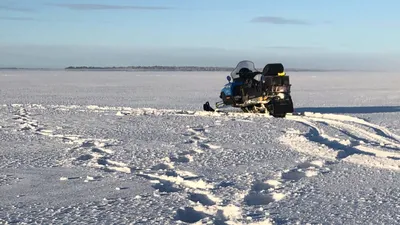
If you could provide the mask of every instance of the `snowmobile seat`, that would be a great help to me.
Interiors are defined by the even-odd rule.
[[[278,76],[279,74],[284,72],[284,68],[283,64],[279,63],[270,63],[272,64],[267,64],[263,69],[262,74],[265,76]]]
[[[262,73],[258,71],[251,71],[250,69],[246,68],[242,68],[238,73],[239,77],[235,79],[233,81],[246,83],[251,82],[256,83],[260,81],[256,79],[256,77],[259,73],[260,74]]]
[[[247,68],[243,68],[241,69],[240,69],[239,73],[239,77],[245,80],[250,79],[252,79],[254,76],[253,72],[249,69]]]

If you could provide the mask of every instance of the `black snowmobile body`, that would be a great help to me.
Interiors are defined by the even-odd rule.
[[[222,101],[216,103],[216,108],[218,109],[222,107],[229,106],[240,108],[245,112],[258,113],[265,113],[267,110],[270,115],[276,117],[283,117],[288,113],[294,113],[293,102],[291,96],[291,90],[290,77],[286,75],[283,65],[280,63],[276,63],[268,64],[264,67],[262,72],[256,70],[252,61],[241,61],[228,78],[229,83],[222,88],[219,98],[220,97]],[[209,105],[209,101],[203,105],[203,109],[207,111],[216,111]]]

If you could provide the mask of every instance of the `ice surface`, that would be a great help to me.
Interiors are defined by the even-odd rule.
[[[35,223],[54,224],[77,223],[113,224],[231,224],[400,224],[400,91],[398,74],[383,73],[290,73],[296,113],[284,119],[234,112],[222,114],[201,111],[204,101],[216,102],[228,72],[81,72],[51,71],[0,71],[0,160],[0,223]]]

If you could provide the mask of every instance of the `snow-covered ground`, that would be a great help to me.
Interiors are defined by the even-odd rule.
[[[205,101],[216,102],[227,73],[220,72],[77,72],[55,71],[0,71],[0,223],[18,224],[27,223],[59,224],[72,223],[117,224],[177,224],[181,223],[244,224],[400,224],[400,92],[398,75],[389,73],[290,73],[296,114],[283,119],[234,112],[223,114],[202,112],[202,105]]]

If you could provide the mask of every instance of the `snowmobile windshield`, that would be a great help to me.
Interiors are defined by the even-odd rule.
[[[232,79],[236,79],[239,78],[239,72],[242,68],[246,68],[252,71],[253,72],[257,71],[253,62],[248,60],[243,60],[245,61],[240,61],[237,65],[235,69],[231,72],[231,75]]]

